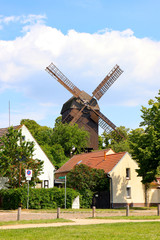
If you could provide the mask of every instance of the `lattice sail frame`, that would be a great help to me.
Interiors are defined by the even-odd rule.
[[[81,90],[74,85],[59,69],[52,63],[47,67],[46,66],[46,71],[59,82],[68,90],[76,97],[78,97],[80,95],[81,91]]]
[[[82,91],[73,84],[57,67],[52,63],[47,67],[46,66],[46,71],[60,83],[77,98],[79,98],[84,106],[80,109],[79,113],[74,116],[70,116],[71,118],[70,124],[72,125],[80,118],[85,107],[88,107],[98,115],[99,119],[99,126],[105,131],[108,133],[112,131],[113,130],[123,137],[116,129],[116,125],[115,125],[104,115],[99,111],[94,110],[93,105],[92,107],[91,101],[95,96],[98,101],[100,99],[109,88],[117,79],[123,72],[118,65],[115,65],[115,66],[104,79],[92,93],[93,95],[91,98],[90,103],[85,103],[85,99],[81,99],[80,95]],[[66,118],[69,117],[68,115]]]
[[[92,93],[94,97],[96,97],[97,100],[99,100],[109,88],[117,79],[123,72],[118,65],[115,65],[115,66],[104,79]]]

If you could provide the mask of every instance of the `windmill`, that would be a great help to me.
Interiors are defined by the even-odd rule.
[[[97,87],[92,93],[92,97],[84,91],[82,91],[73,84],[52,62],[47,68],[46,66],[46,71],[67,89],[74,96],[68,100],[63,106],[61,111],[62,117],[62,122],[66,122],[72,125],[76,123],[81,127],[83,126],[90,134],[89,150],[98,149],[98,125],[105,131],[109,133],[114,130],[123,137],[117,130],[115,125],[104,115],[100,111],[99,104],[98,106],[97,100],[99,100],[123,72],[117,64],[113,68],[104,79]]]

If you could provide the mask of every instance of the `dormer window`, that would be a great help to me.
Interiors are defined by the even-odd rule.
[[[78,165],[83,161],[81,160],[76,164]]]
[[[131,177],[130,174],[131,176],[130,172],[130,168],[126,168],[126,179],[131,179]]]

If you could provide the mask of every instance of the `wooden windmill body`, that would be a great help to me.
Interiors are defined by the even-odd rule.
[[[94,149],[94,150],[98,149],[98,130],[99,126],[106,132],[116,131],[120,134],[117,130],[115,125],[105,116],[100,112],[99,106],[97,102],[117,79],[123,72],[118,65],[115,66],[98,86],[92,93],[92,96],[81,90],[74,85],[63,73],[52,63],[46,68],[46,71],[65,87],[68,90],[73,94],[73,97],[68,100],[63,106],[61,111],[62,117],[62,122],[66,122],[72,125],[75,123],[77,123],[81,129],[82,127],[90,133],[90,138],[88,147],[88,151]]]

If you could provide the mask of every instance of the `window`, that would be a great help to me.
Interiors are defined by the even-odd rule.
[[[130,179],[131,178],[130,173],[130,168],[126,168],[126,179]]]
[[[131,198],[131,187],[127,187],[126,190],[126,196],[127,198]]]
[[[49,180],[44,180],[44,188],[49,188]]]
[[[25,141],[25,136],[22,136],[22,141]]]

